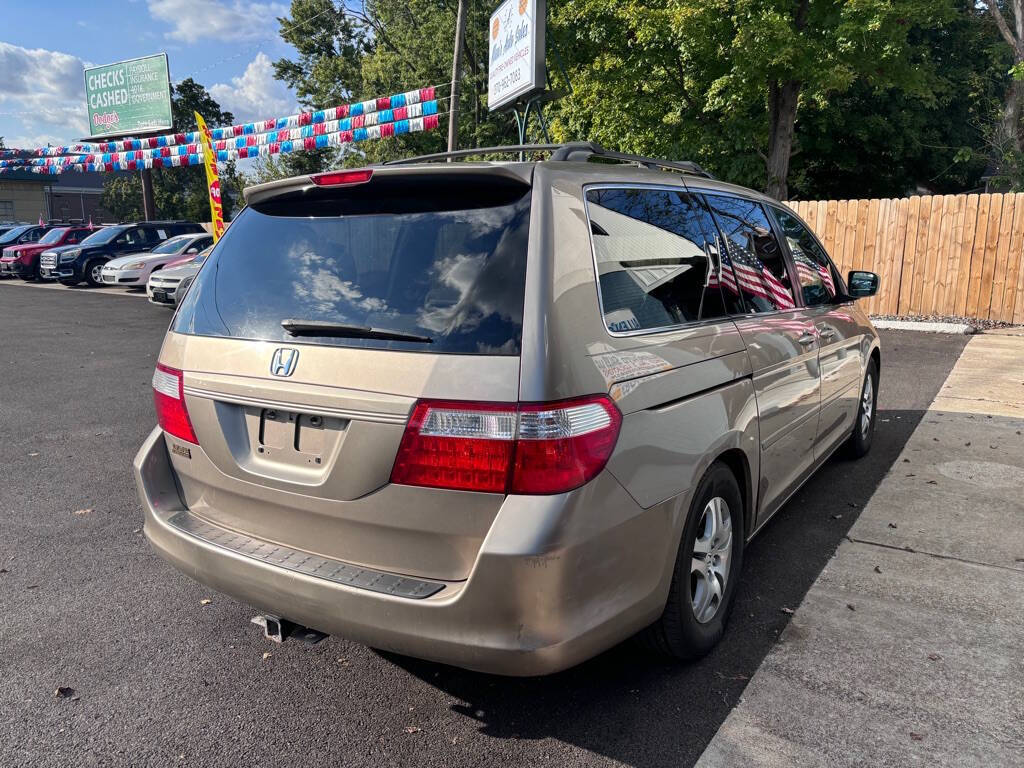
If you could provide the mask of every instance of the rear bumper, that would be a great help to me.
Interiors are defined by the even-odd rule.
[[[297,568],[276,565],[253,553],[259,543],[233,548],[219,545],[181,525],[184,508],[177,491],[162,431],[154,429],[134,460],[134,473],[145,516],[144,532],[157,553],[190,577],[269,613],[377,648],[490,673],[527,676],[552,673],[582,662],[637,632],[660,615],[666,598],[679,535],[675,529],[687,500],[680,497],[643,511],[607,472],[573,493],[549,497],[507,497],[466,580],[441,582],[442,588],[424,598],[404,597],[316,577]],[[616,509],[614,521],[605,511],[595,511],[592,522],[580,525],[576,509]]]

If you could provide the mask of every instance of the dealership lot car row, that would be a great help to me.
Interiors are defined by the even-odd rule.
[[[199,224],[185,221],[158,221],[100,226],[69,224],[23,225],[0,229],[0,277],[17,278],[26,281],[58,281],[63,285],[113,286],[125,288],[146,288],[151,303],[174,307],[179,295],[184,293],[213,243],[213,239]],[[155,290],[148,284],[155,273],[160,273],[159,285]]]

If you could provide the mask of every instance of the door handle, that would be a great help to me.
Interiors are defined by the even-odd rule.
[[[816,335],[806,330],[797,340],[801,345],[808,346],[814,343],[816,339]]]
[[[829,328],[819,329],[819,335],[821,339],[831,341],[836,337],[836,330]]]

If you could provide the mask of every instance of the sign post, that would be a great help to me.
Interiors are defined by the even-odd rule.
[[[140,175],[143,210],[143,219],[146,221],[152,221],[156,219],[155,204],[152,181],[152,170],[143,168],[139,171]]]

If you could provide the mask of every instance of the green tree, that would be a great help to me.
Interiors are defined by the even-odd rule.
[[[918,190],[950,194],[976,188],[990,158],[989,143],[993,122],[998,122],[1010,61],[990,18],[973,7],[964,4],[944,25],[911,30],[911,44],[926,46],[934,63],[935,87],[924,98],[898,89],[880,90],[861,79],[822,106],[812,103],[805,105],[798,124],[797,138],[801,152],[794,157],[790,178],[790,195],[795,199],[850,197],[897,197]]]
[[[297,49],[297,58],[281,58],[274,63],[275,76],[294,90],[302,106],[308,109],[322,109],[364,98],[361,70],[362,58],[374,44],[365,27],[344,4],[337,5],[331,0],[291,0],[290,15],[279,19],[281,38]],[[290,176],[325,171],[339,162],[339,153],[332,148],[281,156],[280,163]]]
[[[435,85],[441,115],[450,110],[450,88],[458,0],[374,0],[366,9],[373,30],[384,30],[386,35],[375,35],[375,45],[362,60],[362,74],[366,97],[387,95],[420,87]],[[515,121],[508,112],[490,114],[486,106],[489,20],[494,3],[469,2],[466,8],[466,22],[462,44],[462,60],[459,96],[458,146],[463,148],[516,143]],[[409,134],[367,143],[359,148],[370,162],[379,162],[412,155],[444,151],[447,146],[445,130],[426,133]]]
[[[275,62],[275,75],[295,90],[305,108],[322,108],[435,85],[442,114],[447,111],[457,0],[371,0],[336,6],[329,0],[292,0],[289,16],[281,20],[283,38],[297,49],[299,56]],[[491,4],[469,3],[467,11],[460,96],[459,146],[466,147],[515,142],[514,123],[510,115],[489,116],[486,109],[487,33]],[[303,152],[281,158],[288,173],[311,173],[342,165],[359,165],[445,149],[444,131],[397,136],[359,145],[346,152],[329,151]]]
[[[733,177],[765,188],[772,195],[785,198],[799,111],[809,105],[821,107],[859,82],[880,93],[896,90],[926,98],[936,85],[928,47],[914,43],[911,33],[914,29],[942,24],[952,14],[952,2],[929,0],[745,0],[657,0],[653,3],[610,0],[569,0],[553,13],[554,38],[570,55],[577,96],[562,106],[560,123],[568,134],[591,128],[608,137],[628,137],[629,149],[684,150]]]
[[[152,169],[155,208],[159,217],[171,219],[181,218],[196,221],[208,221],[210,217],[209,199],[204,167],[200,166]],[[234,114],[222,110],[203,86],[188,78],[172,88],[172,115],[176,132],[189,132],[197,129],[194,113],[199,112],[210,126],[231,125],[234,121]],[[105,181],[101,202],[104,208],[121,221],[142,219],[143,215],[142,207],[141,180],[139,174],[131,172],[109,176]],[[221,186],[225,193],[222,200],[225,219],[230,218],[236,202],[235,194],[237,171],[233,160],[220,167]]]

